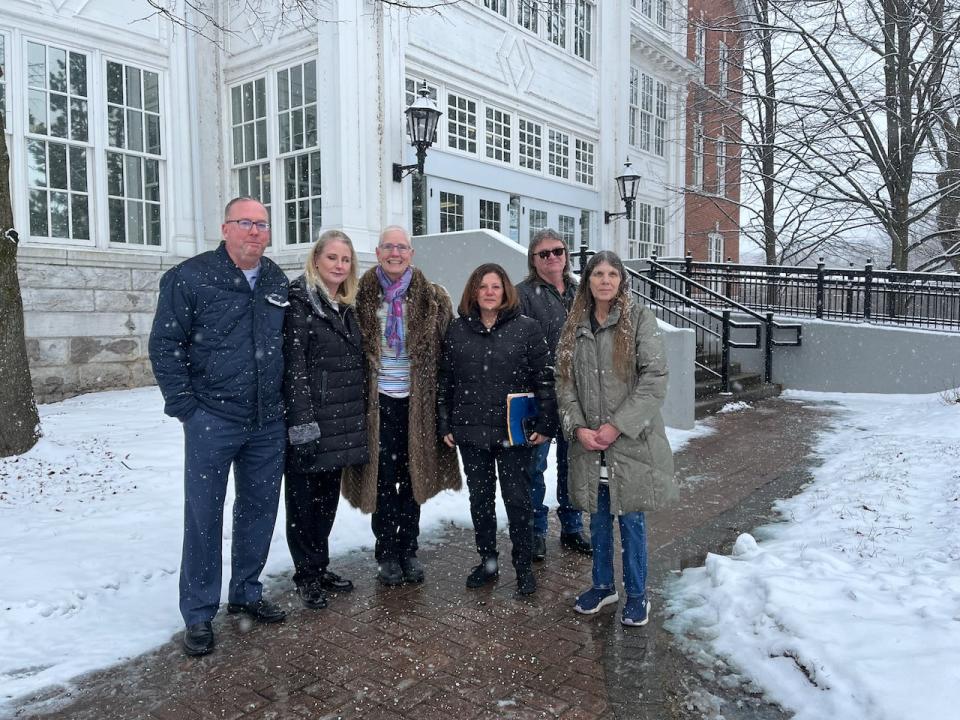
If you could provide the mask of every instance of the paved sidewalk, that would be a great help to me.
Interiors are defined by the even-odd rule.
[[[309,718],[384,720],[481,720],[490,718],[647,719],[712,717],[702,698],[721,703],[726,719],[787,717],[763,701],[751,687],[727,689],[671,647],[670,636],[662,630],[662,584],[681,566],[700,563],[706,551],[724,551],[738,534],[766,521],[773,500],[794,493],[807,479],[811,438],[830,418],[825,410],[776,399],[756,404],[755,409],[713,417],[714,435],[691,442],[676,459],[683,490],[681,502],[669,511],[648,515],[653,615],[648,627],[624,629],[619,623],[619,607],[586,618],[572,611],[573,597],[590,584],[590,559],[560,551],[556,525],[552,523],[546,562],[535,567],[539,588],[532,600],[514,600],[515,579],[507,561],[496,587],[470,591],[463,584],[476,558],[471,530],[453,527],[427,540],[419,553],[428,574],[424,585],[387,589],[375,584],[373,559],[357,552],[338,559],[333,569],[356,582],[355,592],[332,597],[327,610],[302,610],[288,577],[269,593],[289,608],[288,620],[280,626],[258,626],[222,612],[215,623],[218,645],[214,654],[197,660],[182,656],[179,633],[169,643],[129,663],[78,679],[74,688],[53,688],[19,706],[14,717],[186,720],[210,718],[255,720]],[[509,539],[501,532],[501,554],[509,559]]]

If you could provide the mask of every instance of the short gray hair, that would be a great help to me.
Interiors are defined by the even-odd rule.
[[[382,244],[385,236],[390,233],[395,232],[401,232],[404,236],[408,243],[412,245],[411,237],[407,229],[399,225],[389,225],[381,230],[378,241],[378,245]]]

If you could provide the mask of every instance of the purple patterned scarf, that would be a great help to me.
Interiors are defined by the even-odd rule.
[[[389,279],[379,265],[376,269],[377,276],[384,293],[384,300],[389,306],[386,320],[385,333],[387,344],[399,356],[404,344],[403,301],[412,278],[412,269],[408,267],[401,277],[395,282]]]

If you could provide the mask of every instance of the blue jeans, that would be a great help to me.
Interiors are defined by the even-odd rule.
[[[185,516],[180,582],[180,610],[186,625],[212,620],[220,604],[223,512],[229,471],[233,466],[235,493],[231,557],[231,573],[228,601],[232,603],[251,603],[261,599],[262,587],[259,578],[267,559],[277,515],[286,444],[285,422],[281,419],[260,428],[221,418],[199,408],[183,424],[185,439]]]
[[[621,540],[625,592],[628,597],[645,597],[645,591],[647,571],[647,544],[644,512],[637,511],[618,516]],[[613,534],[609,490],[607,484],[600,482],[598,492],[598,507],[596,513],[591,514],[590,523],[591,541],[593,548],[593,561],[592,580],[594,588],[611,589],[615,587],[613,573]]]
[[[568,442],[560,435],[556,440],[557,476],[556,493],[558,504],[558,514],[562,534],[581,533],[583,526],[581,511],[570,503],[567,484],[568,472]],[[533,532],[537,535],[545,535],[548,527],[548,509],[544,502],[546,491],[544,473],[546,469],[550,443],[545,443],[533,449],[529,469],[533,515]]]

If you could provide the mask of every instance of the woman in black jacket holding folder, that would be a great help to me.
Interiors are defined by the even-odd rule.
[[[333,525],[340,494],[342,468],[363,463],[368,460],[366,418],[364,357],[353,302],[358,288],[356,254],[348,236],[337,230],[322,232],[308,256],[304,275],[291,282],[288,298],[290,302],[284,325],[284,393],[288,440],[285,475],[286,538],[295,567],[294,580],[302,603],[310,610],[327,606],[326,591],[350,591],[353,583],[328,570],[329,555],[328,537]]]
[[[531,447],[547,441],[555,434],[556,398],[546,339],[537,322],[520,314],[517,292],[502,266],[490,263],[476,268],[468,279],[459,307],[459,317],[450,324],[445,339],[440,372],[438,420],[440,436],[449,447],[458,446],[466,474],[480,564],[473,568],[466,581],[467,587],[478,588],[496,579],[499,572],[496,544],[496,478],[499,474],[501,492],[508,516],[513,562],[517,577],[517,595],[530,595],[537,588],[531,567],[531,531],[532,513],[528,475]],[[539,411],[524,444],[510,445],[507,429],[507,395],[514,393],[533,393]]]

